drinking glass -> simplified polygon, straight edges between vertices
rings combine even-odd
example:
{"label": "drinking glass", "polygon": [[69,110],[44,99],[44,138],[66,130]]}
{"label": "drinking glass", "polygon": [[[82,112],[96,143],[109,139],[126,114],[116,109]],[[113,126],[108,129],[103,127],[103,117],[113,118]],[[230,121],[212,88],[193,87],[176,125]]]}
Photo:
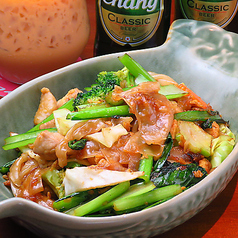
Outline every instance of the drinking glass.
{"label": "drinking glass", "polygon": [[88,17],[86,0],[5,0],[1,2],[0,11],[0,76],[14,83],[22,84],[34,78],[54,70],[73,63],[77,60],[87,43],[90,31],[89,17]]}

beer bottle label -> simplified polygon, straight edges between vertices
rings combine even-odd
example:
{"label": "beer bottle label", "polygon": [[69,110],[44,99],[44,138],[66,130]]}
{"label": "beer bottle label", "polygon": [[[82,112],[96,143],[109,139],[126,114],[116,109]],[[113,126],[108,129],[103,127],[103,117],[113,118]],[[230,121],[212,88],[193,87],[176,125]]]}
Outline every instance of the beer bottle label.
{"label": "beer bottle label", "polygon": [[218,25],[224,28],[225,27],[230,23],[236,14],[238,6],[238,0],[179,0],[180,2],[180,6],[183,14],[185,18],[197,20],[202,21],[206,21],[217,24]]}
{"label": "beer bottle label", "polygon": [[112,40],[118,44],[123,46],[128,44],[134,47],[142,44],[149,40],[154,34],[160,24],[164,9],[164,0],[98,0],[99,12],[100,18],[104,29],[107,34]]}

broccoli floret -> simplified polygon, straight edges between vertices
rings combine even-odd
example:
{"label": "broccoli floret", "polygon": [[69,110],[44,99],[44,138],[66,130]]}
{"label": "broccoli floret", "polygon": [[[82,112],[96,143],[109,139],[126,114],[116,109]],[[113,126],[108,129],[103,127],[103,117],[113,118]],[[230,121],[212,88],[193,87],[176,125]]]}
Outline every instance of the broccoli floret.
{"label": "broccoli floret", "polygon": [[104,72],[100,72],[97,77],[96,82],[98,83],[98,87],[100,85],[110,86],[113,85],[111,86],[118,85],[119,87],[120,83],[121,80],[120,79],[115,72],[111,71],[112,72],[102,71]]}
{"label": "broccoli floret", "polygon": [[123,87],[121,88],[126,88],[131,87],[135,85],[135,78],[134,76],[130,74],[129,70],[125,67],[123,69],[115,72],[113,71],[110,72],[104,71],[98,74],[97,83],[101,84],[107,83],[111,83]]}
{"label": "broccoli floret", "polygon": [[115,87],[115,85],[120,86],[123,88],[130,87],[134,86],[134,77],[130,74],[128,69],[126,68],[121,69],[123,70],[106,72],[106,71],[101,72],[97,75],[96,84],[97,85],[93,85],[89,90],[88,87],[86,92],[79,93],[74,101],[73,105],[75,109],[79,106],[81,105],[94,104],[98,104],[105,103],[105,100],[109,93],[112,92]]}
{"label": "broccoli floret", "polygon": [[75,109],[78,106],[88,104],[94,104],[103,103],[107,94],[108,93],[113,90],[115,85],[113,84],[105,84],[103,85],[101,84],[94,87],[92,87],[90,91],[84,92],[79,93],[75,99],[73,105]]}
{"label": "broccoli floret", "polygon": [[54,170],[49,170],[43,174],[42,175],[42,179],[50,186],[57,196],[59,198],[63,197],[64,195],[64,189],[63,182],[64,174],[64,170],[60,170],[52,169]]}

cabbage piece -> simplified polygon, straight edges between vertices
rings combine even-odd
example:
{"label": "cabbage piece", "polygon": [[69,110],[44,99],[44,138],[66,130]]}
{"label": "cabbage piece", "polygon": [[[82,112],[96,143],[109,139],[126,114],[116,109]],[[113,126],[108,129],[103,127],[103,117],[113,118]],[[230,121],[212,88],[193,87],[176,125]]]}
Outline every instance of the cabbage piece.
{"label": "cabbage piece", "polygon": [[86,138],[89,139],[94,140],[110,148],[122,135],[124,135],[128,134],[127,130],[120,124],[118,124],[118,125],[110,127],[102,128],[101,132],[98,132],[87,136]]}
{"label": "cabbage piece", "polygon": [[65,187],[65,195],[69,195],[70,193],[88,190],[90,189],[101,188],[103,187],[115,185],[125,181],[127,181],[135,179],[143,175],[143,172],[122,172],[103,169],[98,169],[90,167],[76,167],[72,169],[66,169],[65,175],[63,183]]}
{"label": "cabbage piece", "polygon": [[194,123],[189,121],[178,121],[179,130],[180,134],[184,137],[185,141],[184,145],[185,151],[190,151],[194,153],[199,153],[205,156],[205,157],[209,157],[211,154],[211,148],[212,136],[206,132],[200,127]]}
{"label": "cabbage piece", "polygon": [[231,152],[233,150],[235,143],[235,136],[228,127],[222,124],[221,126],[220,124],[220,131],[221,135],[219,137],[212,140],[212,144],[211,153],[212,151],[211,160],[212,168],[214,168],[220,165]]}
{"label": "cabbage piece", "polygon": [[54,117],[55,121],[55,123],[58,133],[59,133],[64,136],[66,135],[70,128],[74,126],[76,124],[82,120],[74,120],[66,119],[67,114],[71,112],[71,111],[65,108],[62,109],[59,109],[53,112]]}

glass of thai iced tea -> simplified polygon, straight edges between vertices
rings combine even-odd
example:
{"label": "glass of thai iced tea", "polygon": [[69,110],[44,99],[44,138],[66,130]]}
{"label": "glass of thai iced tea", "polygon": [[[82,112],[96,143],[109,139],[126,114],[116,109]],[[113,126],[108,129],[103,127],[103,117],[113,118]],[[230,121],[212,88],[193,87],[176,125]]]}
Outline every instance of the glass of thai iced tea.
{"label": "glass of thai iced tea", "polygon": [[90,26],[88,17],[86,0],[5,0],[1,3],[0,14],[0,76],[12,82],[22,84],[34,78],[54,70],[70,64],[76,62],[87,43],[89,36]]}

